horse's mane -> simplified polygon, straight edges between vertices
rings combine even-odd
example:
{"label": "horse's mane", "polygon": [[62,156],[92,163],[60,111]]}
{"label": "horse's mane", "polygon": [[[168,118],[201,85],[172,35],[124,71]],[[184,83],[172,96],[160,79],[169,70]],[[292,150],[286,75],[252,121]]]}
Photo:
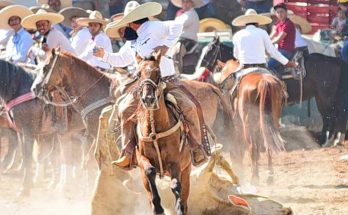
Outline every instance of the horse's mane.
{"label": "horse's mane", "polygon": [[95,76],[99,77],[102,75],[106,78],[104,79],[109,79],[109,77],[107,76],[105,76],[105,74],[89,64],[81,59],[75,56],[68,52],[62,51],[61,52],[61,58],[62,60],[67,62],[67,65],[72,65],[77,68],[79,68],[79,70],[87,72],[93,76]]}
{"label": "horse's mane", "polygon": [[8,98],[6,99],[12,99],[19,96],[24,94],[30,91],[31,86],[36,76],[35,72],[28,69],[29,70],[24,70],[23,68],[12,63],[4,60],[0,60],[0,75],[1,79],[0,84],[0,89],[2,96],[7,96]]}

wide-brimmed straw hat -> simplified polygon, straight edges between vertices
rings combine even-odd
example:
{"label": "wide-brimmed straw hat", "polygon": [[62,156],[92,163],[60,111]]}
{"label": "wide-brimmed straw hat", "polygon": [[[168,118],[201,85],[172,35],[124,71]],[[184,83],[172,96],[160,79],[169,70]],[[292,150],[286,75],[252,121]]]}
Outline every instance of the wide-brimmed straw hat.
{"label": "wide-brimmed straw hat", "polygon": [[56,13],[56,11],[54,11],[51,7],[50,9],[49,5],[45,4],[38,6],[32,6],[28,8],[33,12],[31,13],[36,13],[38,10],[43,9],[47,11],[48,12]]}
{"label": "wide-brimmed straw hat", "polygon": [[0,3],[0,8],[6,7],[15,4],[11,1],[5,0],[1,0]]}
{"label": "wide-brimmed straw hat", "polygon": [[[72,0],[60,0],[61,4],[60,10],[61,9],[68,7],[71,7],[72,5]],[[47,4],[48,5],[49,0],[36,0],[37,4],[39,5],[43,5]]]}
{"label": "wide-brimmed straw hat", "polygon": [[74,17],[80,18],[84,18],[89,16],[89,13],[85,10],[81,8],[77,7],[68,7],[59,11],[59,15],[60,13],[63,17],[64,15],[64,21],[61,23],[69,27],[71,27],[71,19]]}
{"label": "wide-brimmed straw hat", "polygon": [[247,24],[252,23],[256,23],[259,25],[266,25],[272,22],[272,19],[266,16],[260,15],[253,9],[249,9],[244,13],[246,14],[237,17],[232,21],[232,25],[242,27],[240,26],[244,26]]}
{"label": "wide-brimmed straw hat", "polygon": [[[205,5],[203,4],[205,4],[203,0],[191,0],[193,3],[193,7],[195,8],[199,8],[203,6]],[[171,0],[172,3],[177,7],[182,8],[182,0]]]}
{"label": "wide-brimmed straw hat", "polygon": [[90,12],[89,16],[86,18],[79,18],[75,21],[81,26],[88,26],[90,22],[91,23],[100,23],[102,25],[106,25],[108,22],[108,20],[104,19],[101,13],[100,12],[95,10],[95,11]]}
{"label": "wide-brimmed straw hat", "polygon": [[8,21],[12,16],[16,16],[21,18],[21,20],[30,15],[33,14],[27,7],[20,5],[10,5],[0,10],[0,29],[11,29],[11,28],[8,23]]}
{"label": "wide-brimmed straw hat", "polygon": [[60,14],[48,12],[47,11],[43,9],[39,9],[36,13],[28,16],[23,19],[21,24],[22,24],[23,27],[29,29],[36,29],[36,23],[39,21],[43,20],[47,20],[51,23],[53,24],[57,24],[63,21],[64,19],[64,17]]}
{"label": "wide-brimmed straw hat", "polygon": [[218,31],[222,31],[229,30],[230,28],[229,26],[222,21],[218,19],[214,18],[206,18],[201,20],[200,19],[199,26],[199,32],[207,32]]}
{"label": "wide-brimmed straw hat", "polygon": [[[118,30],[119,28],[124,27],[128,24],[141,19],[147,18],[158,15],[162,12],[162,8],[161,4],[155,2],[151,2],[145,3],[140,5],[135,3],[135,1],[130,1],[132,2],[128,2],[125,9],[123,18],[118,21],[114,21],[110,23],[107,25],[107,29],[115,29],[111,31],[113,31],[113,32]],[[129,6],[127,9],[128,4],[131,4],[135,6],[133,7]],[[110,30],[109,31],[110,34]]]}
{"label": "wide-brimmed straw hat", "polygon": [[[289,19],[295,24],[301,27],[301,33],[306,34],[310,33],[312,31],[312,27],[308,21],[304,18],[295,14],[292,10],[287,10],[287,14]],[[272,7],[269,13],[263,13],[259,15],[262,15],[267,16],[272,17],[270,16],[275,16],[275,9],[273,8]]]}
{"label": "wide-brimmed straw hat", "polygon": [[[118,31],[121,28],[108,28],[108,26],[105,30],[106,34],[111,38],[117,40],[118,40],[122,39]],[[110,18],[112,22],[116,21],[115,22],[119,21],[123,18],[124,14],[125,13],[119,13],[115,14]]]}

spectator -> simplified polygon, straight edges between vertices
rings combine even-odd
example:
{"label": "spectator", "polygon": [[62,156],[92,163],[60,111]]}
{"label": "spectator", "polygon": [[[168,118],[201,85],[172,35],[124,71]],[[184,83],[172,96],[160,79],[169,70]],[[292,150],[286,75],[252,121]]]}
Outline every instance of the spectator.
{"label": "spectator", "polygon": [[346,20],[346,15],[344,11],[339,7],[337,11],[337,15],[333,20],[331,26],[333,28],[336,30],[336,34],[340,35],[345,24],[347,19]]}
{"label": "spectator", "polygon": [[[275,14],[278,20],[277,24],[274,27],[273,31],[270,36],[273,43],[278,45],[278,49],[280,53],[288,59],[292,58],[295,52],[295,42],[296,32],[294,23],[287,17],[287,6],[283,3],[281,3],[275,6],[274,5]],[[281,64],[275,59],[271,58],[268,62],[268,68],[279,74],[283,68]]]}

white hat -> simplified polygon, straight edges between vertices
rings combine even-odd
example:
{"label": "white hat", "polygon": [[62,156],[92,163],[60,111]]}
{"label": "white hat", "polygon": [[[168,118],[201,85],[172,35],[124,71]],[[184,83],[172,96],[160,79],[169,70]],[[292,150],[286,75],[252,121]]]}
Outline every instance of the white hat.
{"label": "white hat", "polygon": [[10,5],[0,10],[0,29],[10,29],[12,28],[8,25],[8,21],[12,16],[16,16],[21,18],[21,20],[30,15],[33,14],[27,7],[20,5]]}
{"label": "white hat", "polygon": [[[72,0],[60,0],[61,4],[60,10],[61,9],[68,7],[71,7],[72,5]],[[48,5],[49,0],[36,0],[37,4],[39,5],[43,5],[47,4]]]}
{"label": "white hat", "polygon": [[48,12],[47,11],[43,9],[39,9],[36,13],[28,16],[23,19],[21,23],[24,28],[29,29],[36,29],[36,23],[39,21],[43,20],[47,20],[53,24],[56,24],[62,22],[64,19],[64,17],[60,14]]}
{"label": "white hat", "polygon": [[71,27],[71,21],[72,17],[82,18],[84,17],[88,17],[89,15],[89,13],[85,10],[81,8],[77,7],[68,7],[59,11],[59,15],[60,14],[64,16],[64,21],[61,23],[69,27]]}
{"label": "white hat", "polygon": [[[194,8],[199,8],[203,6],[205,5],[203,4],[205,4],[203,0],[191,0],[193,3]],[[182,0],[171,0],[172,3],[177,7],[182,8]]]}
{"label": "white hat", "polygon": [[252,23],[256,23],[259,25],[264,25],[268,24],[272,22],[272,19],[266,16],[260,15],[253,9],[248,9],[245,13],[245,15],[242,15],[237,17],[232,21],[232,25],[237,26],[244,26],[247,24]]}
{"label": "white hat", "polygon": [[[125,8],[123,18],[118,21],[114,21],[108,24],[105,30],[108,35],[117,32],[119,28],[124,27],[128,24],[141,19],[147,18],[158,15],[162,12],[162,8],[161,4],[155,2],[151,2],[145,3],[140,5],[134,1],[130,1],[132,2],[128,2]],[[127,5],[129,4],[130,6]]]}
{"label": "white hat", "polygon": [[106,25],[108,22],[108,20],[104,19],[101,13],[100,12],[95,10],[95,11],[90,12],[90,13],[88,18],[79,18],[75,21],[81,26],[88,26],[90,22],[91,23],[100,23],[102,25]]}

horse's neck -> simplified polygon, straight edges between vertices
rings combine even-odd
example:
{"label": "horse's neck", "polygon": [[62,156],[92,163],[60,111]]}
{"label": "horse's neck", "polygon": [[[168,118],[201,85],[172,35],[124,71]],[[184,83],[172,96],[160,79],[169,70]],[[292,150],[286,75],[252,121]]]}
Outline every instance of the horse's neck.
{"label": "horse's neck", "polygon": [[77,69],[71,72],[71,80],[67,80],[70,82],[68,87],[66,89],[69,96],[80,96],[79,100],[82,106],[86,106],[101,99],[106,98],[110,95],[110,82],[107,77],[103,77],[102,74],[97,72],[84,70],[80,68],[75,68]]}
{"label": "horse's neck", "polygon": [[0,95],[2,99],[6,102],[7,102],[13,99],[30,91],[31,86],[33,82],[33,78],[21,68],[7,63],[7,65],[3,65],[4,68],[2,68],[0,76],[1,77],[0,86]]}

